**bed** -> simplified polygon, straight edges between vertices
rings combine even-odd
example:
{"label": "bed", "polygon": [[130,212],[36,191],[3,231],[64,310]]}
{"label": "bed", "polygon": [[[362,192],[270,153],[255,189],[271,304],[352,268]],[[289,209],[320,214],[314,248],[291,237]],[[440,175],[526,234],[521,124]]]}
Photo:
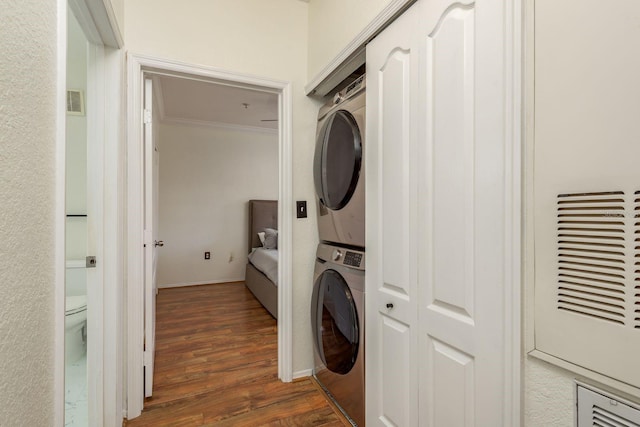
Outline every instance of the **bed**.
{"label": "bed", "polygon": [[[258,233],[263,233],[267,230],[273,239],[273,232],[267,229],[277,230],[278,216],[278,205],[276,200],[249,200],[248,205],[249,228],[248,233],[248,245],[249,259],[246,266],[245,285],[273,317],[277,319],[278,305],[277,276],[277,248],[269,249],[273,244],[264,246]],[[266,275],[272,276],[273,280]],[[277,243],[277,232],[275,238]]]}

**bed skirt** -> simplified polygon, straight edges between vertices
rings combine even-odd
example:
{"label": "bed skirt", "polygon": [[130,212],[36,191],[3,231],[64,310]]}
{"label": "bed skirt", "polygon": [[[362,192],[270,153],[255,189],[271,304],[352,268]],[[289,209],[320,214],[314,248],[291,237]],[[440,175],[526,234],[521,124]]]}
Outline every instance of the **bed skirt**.
{"label": "bed skirt", "polygon": [[246,267],[245,284],[246,286],[273,317],[277,319],[278,309],[278,291],[277,286],[266,277],[263,273],[258,270],[251,264],[247,263]]}

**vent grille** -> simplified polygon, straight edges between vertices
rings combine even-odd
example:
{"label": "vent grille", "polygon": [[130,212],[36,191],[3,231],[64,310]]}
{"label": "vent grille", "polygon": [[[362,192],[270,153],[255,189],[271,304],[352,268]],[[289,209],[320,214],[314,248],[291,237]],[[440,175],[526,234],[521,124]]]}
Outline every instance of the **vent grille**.
{"label": "vent grille", "polygon": [[640,329],[640,191],[636,191],[634,194],[634,287],[633,292],[634,296],[633,299],[634,303],[633,307],[634,311],[634,329]]}
{"label": "vent grille", "polygon": [[[620,191],[606,192],[560,194],[557,199],[558,274],[558,309],[615,323],[625,326],[625,269],[625,215],[624,192]],[[640,287],[640,251],[638,257],[638,279],[637,283]],[[640,320],[636,320],[639,328]],[[638,236],[640,240],[640,227]]]}
{"label": "vent grille", "polygon": [[577,391],[578,427],[640,427],[640,410],[634,405],[616,396],[607,394],[604,392],[595,388],[592,390],[578,384]]}
{"label": "vent grille", "polygon": [[84,115],[84,105],[83,92],[79,90],[67,90],[67,113],[73,115]]}
{"label": "vent grille", "polygon": [[592,416],[592,422],[594,427],[640,427],[640,425],[624,418],[623,418],[596,405],[593,405]]}

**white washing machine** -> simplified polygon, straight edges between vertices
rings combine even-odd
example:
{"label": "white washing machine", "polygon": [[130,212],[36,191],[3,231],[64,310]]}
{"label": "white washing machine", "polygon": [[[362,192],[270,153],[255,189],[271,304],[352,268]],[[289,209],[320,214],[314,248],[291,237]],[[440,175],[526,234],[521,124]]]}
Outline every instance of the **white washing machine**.
{"label": "white washing machine", "polygon": [[364,249],[365,239],[365,193],[363,152],[365,137],[365,76],[363,75],[335,95],[333,99],[320,109],[318,120],[314,161],[314,180],[317,198],[319,238],[321,242]]}
{"label": "white washing machine", "polygon": [[314,376],[327,393],[354,425],[365,426],[364,337],[364,307],[365,265],[364,252],[320,243],[318,247],[314,275],[314,287],[312,296],[311,317],[315,353]]}

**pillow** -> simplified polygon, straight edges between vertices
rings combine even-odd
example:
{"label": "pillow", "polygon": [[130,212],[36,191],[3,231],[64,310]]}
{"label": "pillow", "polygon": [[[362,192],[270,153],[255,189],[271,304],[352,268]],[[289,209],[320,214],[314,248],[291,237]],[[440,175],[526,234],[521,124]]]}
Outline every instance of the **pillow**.
{"label": "pillow", "polygon": [[265,232],[265,239],[263,245],[265,249],[277,249],[278,233],[278,231],[274,229],[268,228],[266,228],[264,234]]}
{"label": "pillow", "polygon": [[264,246],[265,240],[265,232],[258,232],[257,234],[262,245]]}

